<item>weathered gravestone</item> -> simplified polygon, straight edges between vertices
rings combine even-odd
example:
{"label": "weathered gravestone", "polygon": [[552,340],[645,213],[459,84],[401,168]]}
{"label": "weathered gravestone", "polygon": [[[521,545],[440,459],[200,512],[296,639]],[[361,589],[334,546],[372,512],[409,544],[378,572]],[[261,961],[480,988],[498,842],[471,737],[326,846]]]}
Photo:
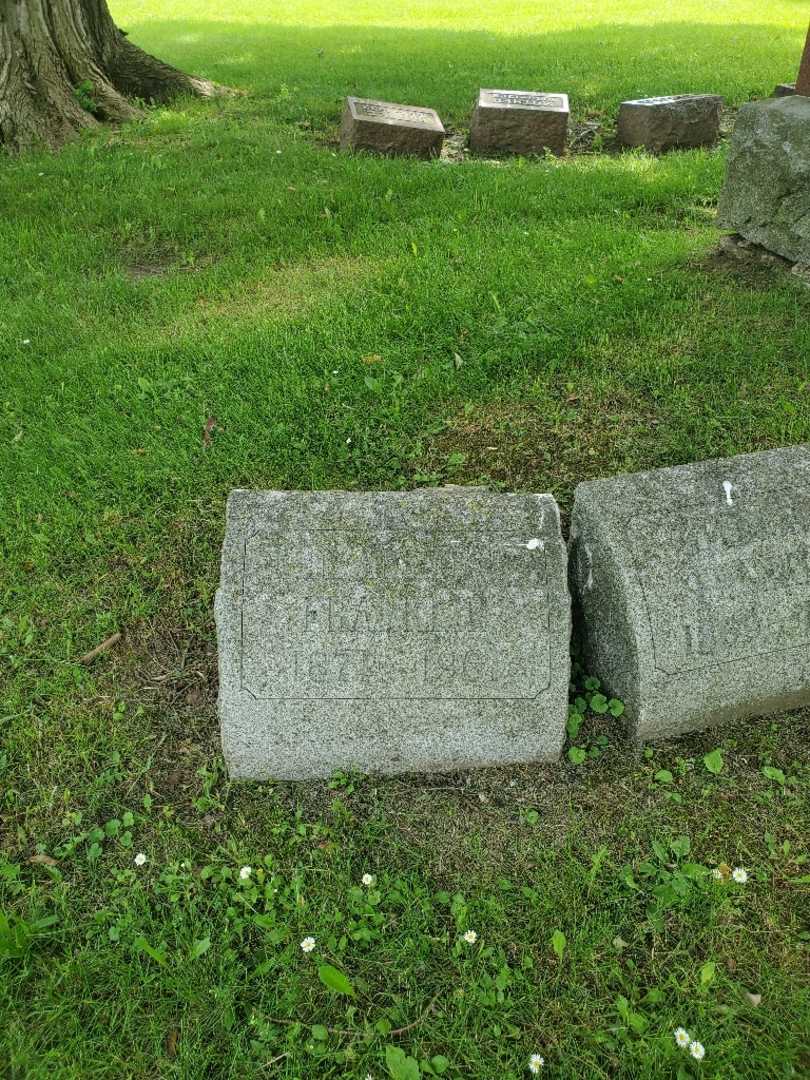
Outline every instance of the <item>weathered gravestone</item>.
{"label": "weathered gravestone", "polygon": [[781,83],[783,84],[777,84],[772,95],[774,97],[782,97],[794,95],[796,91],[795,84]]}
{"label": "weathered gravestone", "polygon": [[479,154],[541,154],[546,148],[558,155],[563,155],[566,145],[570,109],[567,94],[481,89],[471,122],[470,149]]}
{"label": "weathered gravestone", "polygon": [[344,109],[340,135],[340,149],[363,150],[388,156],[405,155],[427,158],[438,156],[441,151],[445,130],[439,116],[433,109],[403,105],[348,96]]}
{"label": "weathered gravestone", "polygon": [[618,117],[617,136],[622,145],[630,147],[643,147],[657,153],[676,148],[686,148],[710,145],[718,140],[720,128],[720,117],[723,101],[721,96],[705,94],[685,94],[625,101],[621,103]]}
{"label": "weathered gravestone", "polygon": [[726,178],[718,206],[718,224],[783,257],[797,263],[810,263],[810,97],[797,95],[746,103],[739,111],[728,156]]}
{"label": "weathered gravestone", "polygon": [[581,616],[588,670],[603,680],[608,692],[623,699],[638,740],[652,740],[741,717],[800,706],[810,702],[810,445],[582,483],[576,488],[571,540],[571,584]]}
{"label": "weathered gravestone", "polygon": [[216,600],[220,674],[219,707],[224,751],[232,777],[304,779],[352,768],[379,773],[556,759],[563,745],[569,679],[570,600],[567,587],[567,553],[562,540],[557,505],[549,495],[497,495],[480,489],[437,489],[409,493],[271,492],[233,491],[228,502],[220,588]]}

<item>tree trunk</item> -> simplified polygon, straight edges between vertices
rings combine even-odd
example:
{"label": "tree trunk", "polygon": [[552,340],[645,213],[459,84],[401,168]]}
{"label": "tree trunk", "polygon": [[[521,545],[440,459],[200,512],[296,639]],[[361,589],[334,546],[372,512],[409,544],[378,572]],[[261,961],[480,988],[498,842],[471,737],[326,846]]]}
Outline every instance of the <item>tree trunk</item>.
{"label": "tree trunk", "polygon": [[188,75],[156,59],[132,44],[113,22],[105,0],[0,0],[0,144],[12,150],[41,146],[57,147],[81,129],[106,121],[123,121],[137,116],[137,106],[127,98],[164,102],[180,94],[212,96],[222,91],[217,85]]}

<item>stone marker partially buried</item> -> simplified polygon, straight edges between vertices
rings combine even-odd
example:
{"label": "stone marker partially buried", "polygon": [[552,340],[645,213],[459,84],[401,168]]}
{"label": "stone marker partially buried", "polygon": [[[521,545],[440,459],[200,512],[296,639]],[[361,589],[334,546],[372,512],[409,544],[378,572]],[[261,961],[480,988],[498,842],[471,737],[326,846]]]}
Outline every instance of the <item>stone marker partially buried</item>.
{"label": "stone marker partially buried", "polygon": [[438,115],[433,109],[351,97],[346,98],[340,133],[340,145],[343,150],[366,151],[387,156],[413,156],[423,158],[435,157],[440,154],[445,134],[445,129]]}
{"label": "stone marker partially buried", "polygon": [[604,681],[606,691],[624,700],[637,739],[649,741],[743,717],[810,704],[810,446],[799,446],[584,483],[576,488],[571,537],[571,585],[582,624],[587,669]]}
{"label": "stone marker partially buried", "polygon": [[484,155],[515,154],[524,155],[541,154],[547,149],[560,156],[565,152],[570,109],[567,94],[508,90],[481,89],[471,122],[470,147],[473,152]]}
{"label": "stone marker partially buried", "polygon": [[230,773],[237,778],[305,779],[353,769],[377,774],[557,759],[563,744],[570,672],[570,600],[567,585],[567,557],[556,503],[549,495],[501,494],[470,488],[370,493],[233,491],[229,498],[216,612],[220,674],[219,706],[223,746]]}
{"label": "stone marker partially buried", "polygon": [[678,148],[690,148],[715,144],[720,135],[720,118],[723,102],[722,96],[709,94],[683,94],[625,101],[620,105],[616,135],[620,144],[630,147],[643,147],[656,153]]}

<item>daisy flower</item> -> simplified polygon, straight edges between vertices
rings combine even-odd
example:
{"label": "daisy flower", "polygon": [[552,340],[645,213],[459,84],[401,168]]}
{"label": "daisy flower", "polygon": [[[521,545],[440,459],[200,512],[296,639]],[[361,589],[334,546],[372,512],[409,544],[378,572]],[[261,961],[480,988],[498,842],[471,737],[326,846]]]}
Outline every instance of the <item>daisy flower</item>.
{"label": "daisy flower", "polygon": [[247,880],[253,872],[253,866],[243,866],[239,872],[239,876],[243,881],[247,881]]}
{"label": "daisy flower", "polygon": [[690,1037],[688,1032],[682,1027],[679,1027],[675,1030],[674,1035],[675,1041],[679,1048],[684,1049],[688,1049],[690,1042]]}
{"label": "daisy flower", "polygon": [[743,867],[737,867],[732,872],[732,877],[735,882],[739,884],[745,884],[748,880],[748,873]]}
{"label": "daisy flower", "polygon": [[689,1052],[694,1059],[698,1061],[702,1060],[705,1055],[705,1048],[701,1043],[695,1040],[690,1043],[689,1048]]}
{"label": "daisy flower", "polygon": [[305,953],[309,953],[313,951],[316,943],[315,938],[311,936],[307,936],[301,941],[300,946]]}
{"label": "daisy flower", "polygon": [[147,857],[145,853],[141,852],[134,857],[134,864],[139,867],[143,866],[147,861]]}
{"label": "daisy flower", "polygon": [[375,876],[369,873],[364,873],[361,879],[361,883],[365,886],[373,886],[375,883]]}
{"label": "daisy flower", "polygon": [[530,1055],[528,1066],[529,1071],[533,1074],[539,1074],[544,1064],[544,1058],[538,1053]]}
{"label": "daisy flower", "polygon": [[469,944],[472,945],[476,943],[478,936],[476,931],[472,930],[469,930],[464,933],[463,938],[464,941]]}

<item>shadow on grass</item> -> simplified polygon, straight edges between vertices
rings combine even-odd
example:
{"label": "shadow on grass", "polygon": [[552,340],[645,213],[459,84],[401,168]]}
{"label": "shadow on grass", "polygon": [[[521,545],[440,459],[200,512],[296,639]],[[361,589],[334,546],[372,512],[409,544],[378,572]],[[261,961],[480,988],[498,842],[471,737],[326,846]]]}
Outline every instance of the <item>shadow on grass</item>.
{"label": "shadow on grass", "polygon": [[656,25],[607,24],[547,34],[507,34],[482,31],[347,25],[313,27],[178,20],[164,20],[126,26],[134,41],[181,67],[271,99],[273,107],[283,118],[335,119],[341,97],[352,94],[435,105],[452,123],[464,121],[479,85],[568,92],[575,114],[612,111],[623,98],[692,91],[722,93],[731,105],[770,93],[775,83],[795,76],[801,45],[799,31],[772,25],[721,25],[670,22]]}

